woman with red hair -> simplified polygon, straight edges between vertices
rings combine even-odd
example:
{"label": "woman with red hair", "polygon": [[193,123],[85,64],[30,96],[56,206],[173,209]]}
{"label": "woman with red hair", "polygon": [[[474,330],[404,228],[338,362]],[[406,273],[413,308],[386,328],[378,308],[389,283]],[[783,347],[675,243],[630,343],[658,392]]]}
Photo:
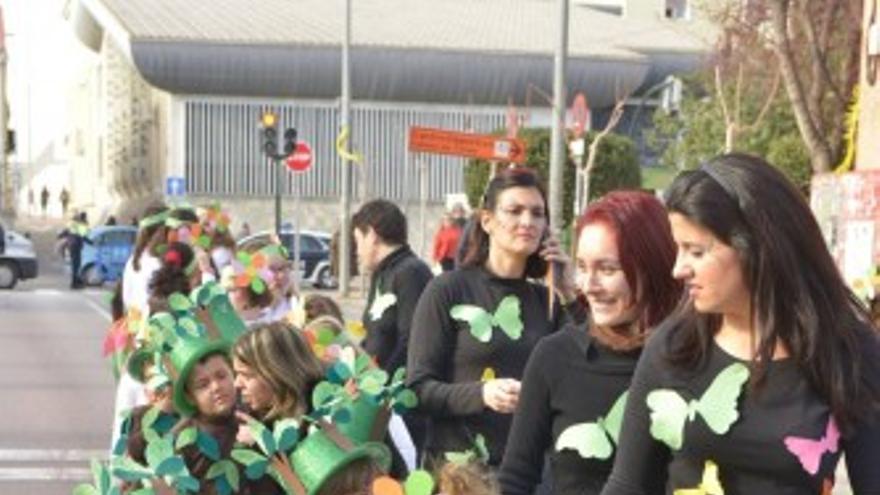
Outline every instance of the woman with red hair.
{"label": "woman with red hair", "polygon": [[643,345],[652,328],[674,309],[682,292],[682,285],[671,276],[676,253],[666,213],[660,201],[650,194],[636,191],[617,191],[609,194],[591,205],[579,220],[576,265],[577,286],[589,309],[589,323],[570,326],[538,343],[526,367],[518,406],[499,476],[503,495],[531,494],[540,482],[545,456],[550,460],[554,494],[599,494],[611,470],[627,391]]}

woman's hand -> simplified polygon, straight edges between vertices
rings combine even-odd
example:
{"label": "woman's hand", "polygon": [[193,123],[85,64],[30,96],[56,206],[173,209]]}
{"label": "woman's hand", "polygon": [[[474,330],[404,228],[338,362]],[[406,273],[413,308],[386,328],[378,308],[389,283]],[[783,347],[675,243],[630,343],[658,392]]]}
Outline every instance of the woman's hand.
{"label": "woman's hand", "polygon": [[236,437],[236,441],[241,444],[247,445],[249,446],[255,444],[255,440],[248,425],[251,421],[257,421],[253,417],[240,411],[236,411],[236,417],[240,423]]}
{"label": "woman's hand", "polygon": [[542,248],[539,253],[550,265],[549,269],[553,270],[554,266],[558,267],[556,273],[554,273],[554,283],[555,289],[561,296],[564,302],[569,302],[575,299],[577,295],[573,265],[570,258],[564,251],[555,234],[551,234],[544,240]]}
{"label": "woman's hand", "polygon": [[514,412],[517,405],[520,389],[520,383],[518,380],[506,378],[488,380],[483,384],[482,393],[484,404],[491,409],[502,414],[510,414]]}

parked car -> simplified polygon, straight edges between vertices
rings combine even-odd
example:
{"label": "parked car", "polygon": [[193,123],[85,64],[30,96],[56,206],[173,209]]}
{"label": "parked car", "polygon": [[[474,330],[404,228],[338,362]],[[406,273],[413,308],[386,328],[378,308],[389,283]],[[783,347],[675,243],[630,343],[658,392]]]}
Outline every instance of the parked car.
{"label": "parked car", "polygon": [[137,233],[137,228],[132,226],[98,226],[91,229],[87,236],[88,240],[83,247],[80,273],[80,277],[87,286],[97,286],[107,282],[115,282],[121,278],[125,265],[133,250]]}
{"label": "parked car", "polygon": [[[336,281],[332,274],[330,264],[330,234],[325,232],[306,230],[301,230],[300,235],[300,250],[299,279],[303,282],[318,288],[336,288]],[[281,236],[282,243],[288,251],[289,258],[292,262],[295,256],[294,249],[294,229],[286,227],[282,229]],[[241,239],[237,244],[239,249],[245,248],[252,243],[265,240],[275,233],[273,231],[263,231]]]}
{"label": "parked car", "polygon": [[38,274],[38,262],[32,241],[24,235],[12,230],[5,230],[5,248],[0,257],[0,289],[12,289],[21,280],[36,278]]}

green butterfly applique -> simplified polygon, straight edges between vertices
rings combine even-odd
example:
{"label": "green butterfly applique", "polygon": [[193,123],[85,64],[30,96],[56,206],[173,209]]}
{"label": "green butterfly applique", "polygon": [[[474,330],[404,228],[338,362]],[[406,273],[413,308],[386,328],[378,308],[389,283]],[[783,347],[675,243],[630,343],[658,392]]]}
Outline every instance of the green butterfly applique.
{"label": "green butterfly applique", "polygon": [[369,310],[370,317],[374,321],[379,320],[387,309],[393,306],[397,301],[396,295],[392,293],[382,293],[381,289],[377,288],[376,296]]}
{"label": "green butterfly applique", "polygon": [[618,443],[624,410],[629,391],[625,391],[615,402],[606,417],[599,417],[596,422],[588,422],[575,424],[568,427],[561,433],[557,439],[555,448],[557,452],[567,449],[576,450],[583,459],[595,458],[604,460],[609,458],[613,452],[614,446]]}
{"label": "green butterfly applique", "polygon": [[491,340],[493,327],[498,326],[511,340],[517,340],[521,337],[524,326],[520,318],[521,314],[520,301],[515,295],[509,295],[500,301],[494,314],[491,314],[481,307],[467,304],[461,304],[453,306],[450,311],[451,317],[457,320],[464,321],[469,324],[471,334],[480,342],[487,343]]}
{"label": "green butterfly applique", "polygon": [[651,411],[651,422],[650,433],[655,439],[664,443],[674,450],[680,449],[683,441],[683,431],[686,421],[694,421],[698,413],[714,433],[721,435],[726,433],[739,416],[737,405],[743,384],[749,379],[749,369],[741,363],[734,363],[720,372],[698,400],[685,401],[677,392],[667,389],[661,389],[650,392],[645,400]]}

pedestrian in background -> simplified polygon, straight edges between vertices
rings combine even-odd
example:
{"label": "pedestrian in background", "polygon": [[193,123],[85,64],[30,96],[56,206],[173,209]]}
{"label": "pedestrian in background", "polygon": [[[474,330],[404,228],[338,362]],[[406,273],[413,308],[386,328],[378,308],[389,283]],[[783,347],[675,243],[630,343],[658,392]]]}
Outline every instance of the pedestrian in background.
{"label": "pedestrian in background", "polygon": [[70,257],[71,269],[71,289],[81,289],[83,285],[80,275],[82,252],[85,243],[89,242],[87,237],[89,230],[86,212],[80,212],[75,216],[68,229],[65,244]]}
{"label": "pedestrian in background", "polygon": [[[401,210],[394,204],[386,200],[374,200],[364,204],[352,218],[353,233],[358,263],[363,270],[370,273],[370,286],[363,318],[367,334],[361,346],[375,359],[379,366],[390,374],[407,364],[407,348],[412,328],[414,311],[424,289],[433,276],[429,266],[415,254],[408,244],[407,219]],[[412,411],[403,416],[418,449],[423,445],[425,428],[423,419]]]}
{"label": "pedestrian in background", "polygon": [[441,268],[444,273],[455,269],[455,255],[461,235],[462,229],[455,221],[451,213],[444,213],[440,226],[435,234],[433,244],[433,259]]}
{"label": "pedestrian in background", "polygon": [[59,198],[62,208],[62,216],[66,216],[69,203],[70,197],[69,193],[66,188],[63,188],[60,194]]}
{"label": "pedestrian in background", "polygon": [[665,202],[678,252],[673,275],[685,283],[689,298],[657,329],[645,347],[635,373],[626,406],[617,457],[602,495],[670,493],[680,490],[732,495],[757,494],[831,493],[838,463],[844,453],[853,494],[880,493],[880,342],[863,306],[842,280],[805,198],[778,169],[758,157],[735,153],[715,157],[699,169],[680,174],[668,189]]}
{"label": "pedestrian in background", "polygon": [[46,186],[44,186],[41,192],[40,200],[41,204],[42,214],[44,218],[46,216],[47,210],[50,194]]}

